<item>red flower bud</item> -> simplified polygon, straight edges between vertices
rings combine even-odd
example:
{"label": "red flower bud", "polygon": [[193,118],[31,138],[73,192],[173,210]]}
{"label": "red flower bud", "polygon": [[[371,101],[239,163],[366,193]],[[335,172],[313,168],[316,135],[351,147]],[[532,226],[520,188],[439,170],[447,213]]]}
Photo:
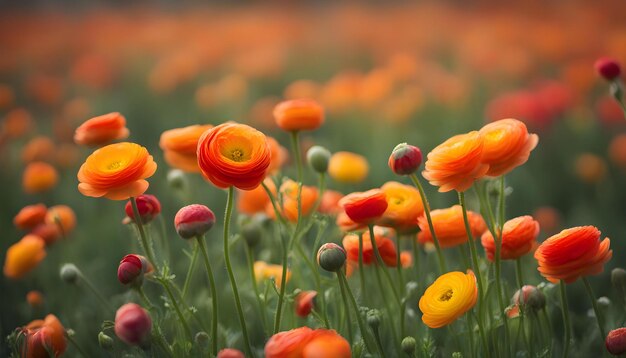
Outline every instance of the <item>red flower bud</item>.
{"label": "red flower bud", "polygon": [[317,295],[317,291],[303,291],[298,294],[295,299],[295,310],[297,315],[304,318],[308,316],[311,312],[315,305],[315,298]]}
{"label": "red flower bud", "polygon": [[230,348],[225,348],[218,352],[217,357],[218,358],[245,358],[245,355],[240,351],[236,349]]}
{"label": "red flower bud", "polygon": [[143,275],[153,271],[153,267],[149,263],[146,258],[140,255],[133,254],[129,254],[122,259],[118,267],[118,280],[125,285],[132,283],[133,284],[141,284],[143,280]]}
{"label": "red flower bud", "polygon": [[[146,224],[153,220],[161,211],[161,205],[158,199],[153,195],[146,194],[142,194],[135,198],[139,215],[143,224]],[[128,217],[134,221],[134,213],[130,199],[126,204],[125,208],[125,212]]]}
{"label": "red flower bud", "polygon": [[422,163],[422,159],[423,159],[421,151],[418,147],[413,146],[406,143],[401,143],[395,147],[390,156],[388,161],[388,165],[395,174],[400,175],[409,175],[415,173]]}
{"label": "red flower bud", "polygon": [[189,239],[197,236],[202,235],[212,228],[215,222],[215,215],[208,207],[198,204],[193,204],[181,208],[177,213],[174,220],[176,230],[181,237],[185,239]]}
{"label": "red flower bud", "polygon": [[119,308],[116,313],[114,330],[116,334],[121,340],[130,345],[144,345],[148,340],[151,332],[152,322],[151,318],[147,311],[140,306],[134,303],[127,303]]}
{"label": "red flower bud", "polygon": [[607,57],[597,59],[594,65],[596,70],[599,74],[601,76],[606,80],[611,81],[620,76],[621,70],[619,63],[615,60]]}
{"label": "red flower bud", "polygon": [[626,328],[619,328],[613,330],[609,332],[606,338],[605,343],[608,351],[613,355],[620,355],[626,353]]}

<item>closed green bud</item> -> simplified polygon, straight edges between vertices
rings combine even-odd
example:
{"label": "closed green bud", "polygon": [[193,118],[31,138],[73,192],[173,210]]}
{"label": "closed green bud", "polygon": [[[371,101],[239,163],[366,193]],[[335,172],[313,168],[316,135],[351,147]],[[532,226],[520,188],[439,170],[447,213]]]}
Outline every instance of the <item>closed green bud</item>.
{"label": "closed green bud", "polygon": [[245,240],[249,247],[253,247],[257,245],[260,241],[262,237],[262,226],[265,216],[264,214],[257,214],[251,217],[244,215],[240,216],[239,224],[240,230],[240,234]]}
{"label": "closed green bud", "polygon": [[317,257],[318,263],[324,270],[331,272],[336,272],[340,270],[344,265],[346,260],[346,253],[344,249],[340,246],[336,244],[332,243],[327,243],[322,245],[318,251]]}
{"label": "closed green bud", "polygon": [[377,330],[380,325],[381,319],[381,315],[379,311],[375,309],[372,309],[367,312],[367,322],[370,327],[374,330]]}
{"label": "closed green bud", "polygon": [[100,332],[98,335],[98,341],[101,348],[105,350],[109,351],[113,349],[114,342],[112,338],[104,333],[105,332]]}
{"label": "closed green bud", "polygon": [[61,267],[60,271],[60,275],[61,279],[67,283],[71,284],[75,284],[77,282],[80,275],[80,271],[79,270],[74,264],[70,263],[66,263]]}
{"label": "closed green bud", "polygon": [[187,178],[185,174],[182,170],[178,169],[173,169],[168,172],[167,177],[168,184],[173,188],[178,189],[184,189],[187,185],[188,183]]}
{"label": "closed green bud", "polygon": [[414,353],[416,349],[416,344],[417,346],[416,340],[412,337],[408,336],[403,339],[401,343],[401,347],[404,352],[408,355],[412,356]]}
{"label": "closed green bud", "polygon": [[199,331],[195,336],[194,340],[197,345],[203,348],[207,348],[209,345],[210,339],[209,335],[205,332],[203,331]]}
{"label": "closed green bud", "polygon": [[318,173],[323,173],[327,172],[328,167],[331,154],[326,148],[319,146],[312,146],[307,152],[307,160],[312,169]]}
{"label": "closed green bud", "polygon": [[615,288],[622,289],[622,287],[626,287],[626,271],[622,268],[616,268],[611,271],[611,281]]}

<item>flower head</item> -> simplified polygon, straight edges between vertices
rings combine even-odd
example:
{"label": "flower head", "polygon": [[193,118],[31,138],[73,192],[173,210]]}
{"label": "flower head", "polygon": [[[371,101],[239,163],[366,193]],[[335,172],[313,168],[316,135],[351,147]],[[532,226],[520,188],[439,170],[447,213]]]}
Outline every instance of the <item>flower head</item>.
{"label": "flower head", "polygon": [[[158,199],[153,195],[147,194],[143,194],[136,197],[136,203],[139,215],[142,223],[146,224],[152,221],[161,211],[161,205]],[[125,212],[128,218],[135,221],[134,212],[132,207],[132,203],[128,201],[125,206]]]}
{"label": "flower head", "polygon": [[294,305],[295,303],[295,310],[296,314],[300,317],[307,317],[315,306],[315,299],[317,295],[317,291],[301,291],[295,298]]}
{"label": "flower head", "polygon": [[355,192],[347,195],[342,198],[339,203],[344,209],[349,218],[353,221],[360,224],[369,224],[379,219],[385,212],[388,206],[387,200],[385,192],[380,189],[372,189],[365,192]]}
{"label": "flower head", "polygon": [[369,165],[366,158],[358,154],[344,151],[340,151],[333,154],[330,159],[328,166],[328,172],[331,178],[341,183],[356,184],[365,180],[369,172]]}
{"label": "flower head", "polygon": [[[397,266],[397,256],[398,254],[394,243],[390,236],[390,231],[381,227],[374,227],[376,245],[384,263],[388,266]],[[343,237],[342,244],[346,251],[348,260],[354,263],[358,263],[359,259],[359,237],[355,234],[349,234]],[[371,265],[374,261],[374,253],[372,241],[368,230],[362,234],[363,248],[362,247],[363,265]]]}
{"label": "flower head", "polygon": [[56,169],[50,164],[43,162],[30,162],[24,170],[22,178],[22,187],[27,194],[34,194],[46,192],[53,188],[58,183],[58,174]]}
{"label": "flower head", "polygon": [[245,355],[240,351],[236,349],[232,348],[227,348],[220,350],[217,355],[217,358],[245,358]]}
{"label": "flower head", "polygon": [[[253,266],[254,273],[257,281],[261,282],[265,280],[273,279],[279,289],[282,283],[282,274],[283,266],[281,265],[269,264],[263,261],[256,261]],[[286,281],[287,283],[290,279],[291,274],[290,270],[287,270],[286,275]]]}
{"label": "flower head", "polygon": [[392,227],[404,231],[416,229],[418,226],[418,218],[424,211],[423,204],[419,192],[415,187],[392,181],[384,184],[381,189],[386,195],[388,206],[384,213],[377,223],[382,226]]}
{"label": "flower head", "polygon": [[478,296],[478,292],[476,278],[471,270],[466,274],[456,271],[447,273],[437,278],[433,284],[427,288],[424,294],[419,301],[419,307],[423,314],[422,320],[429,328],[439,328],[447,325],[451,323],[473,307],[476,303]]}
{"label": "flower head", "polygon": [[[430,213],[433,225],[438,241],[442,248],[447,248],[456,246],[464,243],[468,241],[468,236],[465,228],[462,209],[461,205],[455,205],[449,208],[434,210]],[[469,210],[467,213],[471,231],[474,239],[478,238],[487,228],[486,224],[481,215]],[[426,217],[423,215],[418,218],[418,223],[421,231],[418,234],[418,241],[421,243],[434,242]]]}
{"label": "flower head", "polygon": [[314,130],[320,127],[324,122],[324,110],[316,101],[308,99],[294,99],[281,102],[274,108],[273,114],[277,125],[282,129],[288,132],[306,130]]}
{"label": "flower head", "polygon": [[515,119],[503,119],[485,125],[480,131],[483,138],[483,153],[482,162],[490,166],[486,174],[488,176],[495,177],[507,174],[516,167],[522,165],[527,161],[531,151],[535,148],[538,142],[538,136],[535,134],[529,134],[524,123]]}
{"label": "flower head", "polygon": [[45,219],[45,223],[49,225],[55,225],[61,230],[63,235],[69,234],[76,226],[76,217],[75,213],[73,209],[66,205],[56,205],[49,208],[46,215]]}
{"label": "flower head", "polygon": [[183,207],[179,210],[175,216],[174,222],[177,233],[184,239],[189,239],[204,234],[211,229],[214,224],[216,219],[214,213],[206,206],[198,204],[194,204]]}
{"label": "flower head", "polygon": [[67,347],[67,343],[65,335],[65,329],[58,319],[55,315],[49,314],[42,320],[34,320],[26,326],[21,329],[26,338],[25,351],[23,357],[31,358],[60,357],[65,353]]}
{"label": "flower head", "polygon": [[44,298],[41,292],[34,290],[28,292],[26,296],[26,300],[31,307],[36,308],[40,308],[43,306],[44,302]]}
{"label": "flower head", "polygon": [[47,207],[43,204],[39,203],[39,204],[28,205],[22,208],[14,218],[13,222],[16,227],[23,230],[27,230],[31,229],[44,222],[47,212]]}
{"label": "flower head", "polygon": [[129,131],[126,127],[126,118],[119,113],[115,112],[92,118],[86,121],[77,128],[74,135],[74,142],[81,145],[94,146],[98,146],[106,144],[116,140],[121,140],[127,138],[129,135]]}
{"label": "flower head", "polygon": [[143,345],[149,339],[152,326],[152,321],[149,313],[140,306],[134,303],[126,303],[117,310],[115,317],[115,324],[114,329],[116,334],[121,340],[130,345]]}
{"label": "flower head", "polygon": [[414,173],[418,169],[422,162],[423,157],[421,151],[418,147],[413,146],[406,143],[401,143],[395,147],[390,156],[388,162],[390,168],[396,175],[409,175]]}
{"label": "flower head", "polygon": [[345,358],[351,357],[351,352],[350,343],[333,330],[321,329],[312,329],[308,327],[301,327],[288,331],[280,332],[272,336],[266,344],[264,351],[266,358],[318,358],[322,357]]}
{"label": "flower head", "polygon": [[153,271],[153,268],[144,256],[133,254],[129,254],[124,257],[119,264],[117,273],[118,281],[124,285],[131,284],[141,284],[143,280],[143,276]]}
{"label": "flower head", "polygon": [[611,81],[620,76],[621,72],[621,68],[619,63],[614,59],[606,57],[602,57],[597,60],[594,64],[595,69],[601,77],[609,81]]}
{"label": "flower head", "polygon": [[187,172],[199,172],[197,157],[197,150],[198,142],[203,133],[214,126],[208,124],[206,125],[195,125],[168,130],[161,134],[159,145],[164,152],[164,158],[168,165],[174,168],[180,169]]}
{"label": "flower head", "polygon": [[[298,218],[298,183],[292,180],[285,180],[280,188],[280,195],[282,196],[281,211],[283,216],[288,220],[292,222],[296,222]],[[318,195],[318,191],[316,187],[308,186],[303,185],[301,191],[300,202],[303,217],[309,214],[315,205]],[[266,206],[266,211],[270,217],[274,217],[274,211],[270,202]]]}
{"label": "flower head", "polygon": [[626,328],[622,327],[617,329],[611,330],[608,334],[605,340],[605,344],[608,351],[613,355],[617,356],[626,353]]}
{"label": "flower head", "polygon": [[[521,216],[507,221],[504,225],[503,229],[501,249],[500,255],[503,260],[511,260],[516,259],[530,252],[536,243],[536,239],[539,233],[540,229],[539,223],[530,216]],[[488,259],[493,262],[495,255],[495,242],[492,233],[487,230],[482,236],[481,240],[482,244],[485,249]]]}
{"label": "flower head", "polygon": [[44,240],[37,236],[30,234],[23,237],[21,240],[9,247],[7,251],[3,271],[6,277],[14,279],[18,279],[24,276],[38,266],[41,261],[46,257],[45,244]]}

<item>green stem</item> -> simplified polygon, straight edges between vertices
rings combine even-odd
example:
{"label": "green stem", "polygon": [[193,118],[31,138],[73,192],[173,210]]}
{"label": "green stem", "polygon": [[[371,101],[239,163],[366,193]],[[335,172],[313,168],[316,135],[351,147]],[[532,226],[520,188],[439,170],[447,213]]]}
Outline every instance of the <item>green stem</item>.
{"label": "green stem", "polygon": [[104,298],[104,297],[99,291],[86,276],[84,276],[82,272],[79,272],[80,277],[82,282],[84,282],[87,287],[100,301],[106,308],[112,312],[116,311],[107,299]]}
{"label": "green stem", "polygon": [[365,281],[364,265],[363,260],[363,232],[359,231],[358,233],[359,245],[359,254],[358,261],[359,271],[360,285],[361,290],[360,294],[364,302],[365,300],[365,286],[366,288]]}
{"label": "green stem", "polygon": [[323,289],[319,272],[312,260],[307,256],[299,242],[294,246],[296,246],[297,252],[302,258],[312,272],[315,283],[317,293],[319,294],[321,306],[322,310],[321,310],[324,323],[327,327],[330,326],[327,316],[325,298],[323,293]]}
{"label": "green stem", "polygon": [[163,218],[163,215],[158,215],[159,225],[161,234],[162,244],[163,255],[167,261],[170,261],[170,246],[166,231],[165,224],[165,222]]}
{"label": "green stem", "polygon": [[[397,272],[399,283],[398,287],[400,295],[404,295],[404,283],[403,270],[401,260],[400,235],[396,230],[396,249],[397,253],[396,262]],[[404,337],[404,335],[401,336]]]}
{"label": "green stem", "polygon": [[211,327],[212,351],[213,355],[217,355],[218,322],[218,302],[217,291],[214,277],[203,236],[200,235],[196,237],[198,245],[203,257],[204,263],[207,273],[207,277],[209,281],[210,288],[212,301],[212,323]]}
{"label": "green stem", "polygon": [[522,266],[520,257],[516,261],[516,269],[517,285],[519,288],[520,292],[518,300],[519,300],[518,306],[519,311],[520,323],[520,328],[522,332],[522,337],[527,350],[528,349],[531,357],[534,357],[533,346],[529,341],[526,331],[525,318],[526,310],[524,298],[523,285]]}
{"label": "green stem", "polygon": [[282,263],[281,284],[275,316],[274,325],[274,334],[279,333],[280,327],[284,297],[286,288],[286,277],[288,262],[288,247],[281,235],[282,251],[283,254],[282,259]]}
{"label": "green stem", "polygon": [[147,306],[148,310],[152,310],[155,307],[145,293],[142,286],[136,286],[135,290],[141,298],[146,306]]}
{"label": "green stem", "polygon": [[[342,270],[336,272],[340,284],[347,293],[348,298],[354,310],[362,337],[369,352],[373,354],[375,351],[375,344],[371,344],[371,339],[369,335],[360,313],[359,308],[355,299],[348,284],[346,277]],[[378,352],[382,355],[384,353]]]}
{"label": "green stem", "polygon": [[320,206],[323,199],[323,195],[325,191],[326,187],[326,177],[325,173],[321,173],[319,174],[318,187],[318,196],[314,205],[311,211],[310,212],[311,214],[316,213]]}
{"label": "green stem", "polygon": [[569,313],[568,303],[567,298],[566,286],[565,282],[561,279],[559,286],[560,286],[561,304],[564,326],[563,354],[562,355],[563,358],[567,358],[568,357],[570,338],[571,340],[571,323]]}
{"label": "green stem", "polygon": [[[86,358],[90,357],[83,349],[74,339],[73,335],[67,334],[67,332],[65,332],[65,335],[70,342],[82,356]],[[53,354],[50,356],[54,356],[54,354]]]}
{"label": "green stem", "polygon": [[603,316],[597,304],[597,301],[594,294],[591,286],[586,276],[582,278],[582,279],[589,297],[592,303],[592,305],[596,318],[601,336],[601,339],[605,339],[606,335],[604,327],[604,323]]}
{"label": "green stem", "polygon": [[190,282],[192,278],[195,268],[197,259],[199,252],[199,246],[196,242],[193,249],[193,251],[191,261],[189,266],[188,269],[184,283],[182,293],[182,297],[185,298],[187,294],[189,287]]}
{"label": "green stem", "polygon": [[133,211],[133,214],[135,219],[134,221],[138,229],[140,235],[141,243],[146,253],[147,258],[154,268],[157,273],[159,272],[159,268],[156,263],[155,256],[152,250],[152,247],[148,239],[143,226],[137,205],[135,197],[130,197],[130,200]]}
{"label": "green stem", "polygon": [[250,276],[253,288],[259,307],[259,314],[260,314],[264,332],[267,334],[267,320],[265,312],[266,309],[262,299],[261,299],[256,277],[254,270],[254,263],[253,250],[251,246],[246,246],[246,255],[248,263]]}
{"label": "green stem", "polygon": [[372,329],[374,334],[376,344],[380,353],[382,358],[386,358],[385,350],[384,350],[381,339],[378,327],[376,327]]}
{"label": "green stem", "polygon": [[180,308],[176,299],[173,294],[169,285],[165,278],[160,280],[160,281],[166,292],[169,297],[173,307],[174,307],[175,311],[179,318],[189,341],[193,343],[193,336],[190,328]]}
{"label": "green stem", "polygon": [[[347,293],[342,280],[341,280],[339,271],[337,273],[340,289],[341,294],[345,309],[344,311],[346,315],[346,319],[345,323],[347,324],[348,336],[349,341],[351,345],[354,343],[353,339],[352,328],[352,324],[350,310],[350,305],[348,302]],[[337,327],[339,327],[341,322],[339,322]],[[359,313],[357,310],[357,317]]]}

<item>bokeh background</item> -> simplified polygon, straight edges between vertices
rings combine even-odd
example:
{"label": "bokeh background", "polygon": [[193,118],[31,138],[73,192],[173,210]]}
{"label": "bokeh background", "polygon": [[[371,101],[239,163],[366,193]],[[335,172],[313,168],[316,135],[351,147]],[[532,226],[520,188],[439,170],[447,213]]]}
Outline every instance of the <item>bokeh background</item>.
{"label": "bokeh background", "polygon": [[[312,97],[326,106],[327,122],[320,130],[304,135],[304,145],[321,144],[333,151],[348,150],[367,156],[371,169],[366,181],[354,187],[330,181],[330,188],[346,192],[380,186],[387,180],[398,180],[386,166],[388,155],[397,143],[406,142],[419,146],[426,153],[451,135],[479,128],[490,120],[513,117],[524,121],[541,139],[529,162],[506,178],[513,191],[507,201],[507,216],[534,214],[542,224],[542,239],[566,226],[597,225],[611,239],[615,254],[607,269],[625,265],[626,199],[626,121],[620,108],[608,94],[608,84],[596,75],[592,63],[602,55],[626,61],[626,5],[621,0],[599,2],[577,1],[472,2],[458,1],[387,2],[258,2],[253,4],[217,2],[210,5],[193,2],[179,4],[132,2],[81,4],[38,1],[29,5],[0,2],[0,255],[24,235],[12,225],[13,216],[25,205],[41,202],[47,205],[66,204],[76,211],[79,223],[72,234],[49,249],[47,258],[32,274],[19,281],[0,278],[0,337],[46,312],[54,312],[94,356],[99,356],[96,340],[101,320],[114,318],[103,313],[91,293],[63,283],[57,275],[60,264],[73,261],[114,302],[124,302],[129,296],[115,278],[118,262],[135,244],[129,229],[121,223],[124,203],[84,197],[77,192],[76,172],[89,151],[72,143],[74,128],[90,117],[116,111],[126,116],[132,140],[148,148],[160,166],[148,190],[162,201],[164,224],[175,253],[170,264],[182,277],[189,259],[181,252],[189,246],[175,235],[172,216],[187,201],[167,184],[168,167],[157,144],[163,130],[201,123],[217,124],[229,120],[250,124],[288,145],[288,136],[277,129],[272,118],[273,105],[285,98]],[[50,191],[27,194],[22,185],[23,168],[31,161],[46,161],[58,169],[59,181]],[[220,219],[226,195],[196,176],[189,177],[193,199],[214,209]],[[586,332],[588,301],[571,299],[578,334]],[[430,186],[426,187],[434,209],[454,204],[455,194],[439,194]],[[37,289],[45,295],[45,310],[35,313],[25,300],[27,291]],[[598,296],[613,296],[608,273],[592,280]],[[529,257],[528,281],[541,282]],[[208,245],[218,253],[221,243],[216,233]],[[583,294],[582,284],[571,285],[571,296]],[[235,251],[236,261],[244,263],[243,254]],[[0,355],[8,353],[2,341]],[[306,183],[315,184],[311,172]],[[260,254],[275,258],[272,251]]]}

